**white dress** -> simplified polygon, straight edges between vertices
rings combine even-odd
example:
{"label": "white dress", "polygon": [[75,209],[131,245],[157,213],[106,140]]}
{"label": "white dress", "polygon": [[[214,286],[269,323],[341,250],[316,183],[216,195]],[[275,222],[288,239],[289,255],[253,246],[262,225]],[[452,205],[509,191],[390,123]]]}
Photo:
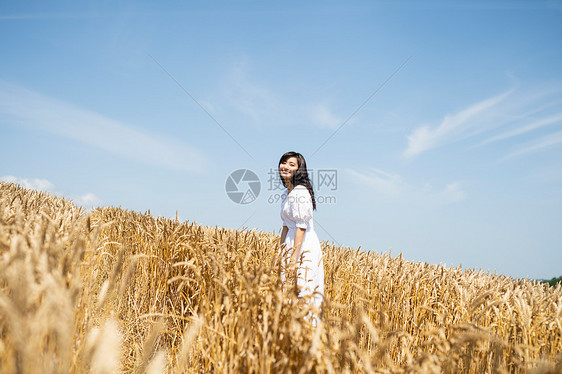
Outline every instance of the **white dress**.
{"label": "white dress", "polygon": [[297,272],[298,279],[297,284],[300,288],[299,296],[312,295],[314,304],[320,307],[322,302],[324,291],[324,273],[322,252],[319,240],[314,230],[313,221],[313,206],[311,196],[306,187],[302,185],[297,185],[288,195],[286,190],[282,197],[281,208],[281,217],[284,226],[288,226],[288,232],[285,239],[286,248],[292,248],[294,244],[294,240],[297,227],[306,229],[303,241],[300,249],[299,260],[300,265]]}

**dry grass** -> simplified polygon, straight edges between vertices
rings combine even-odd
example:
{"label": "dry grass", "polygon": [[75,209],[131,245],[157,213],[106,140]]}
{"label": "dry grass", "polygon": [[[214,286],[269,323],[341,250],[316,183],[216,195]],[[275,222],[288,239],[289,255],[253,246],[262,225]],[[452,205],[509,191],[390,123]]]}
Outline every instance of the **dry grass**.
{"label": "dry grass", "polygon": [[277,235],[255,231],[240,231],[202,226],[109,207],[87,213],[66,200],[6,183],[0,183],[0,373],[105,373],[122,372],[155,373],[278,373],[292,372],[431,373],[562,373],[562,288],[468,270],[409,262],[397,257],[323,244],[326,279],[326,299],[319,327],[315,328],[305,318],[311,306],[281,283]]}

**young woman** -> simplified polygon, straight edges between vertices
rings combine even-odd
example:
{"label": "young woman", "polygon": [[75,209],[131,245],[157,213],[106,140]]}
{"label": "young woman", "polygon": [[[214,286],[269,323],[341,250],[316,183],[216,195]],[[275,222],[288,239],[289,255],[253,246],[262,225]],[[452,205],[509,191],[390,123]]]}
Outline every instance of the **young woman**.
{"label": "young woman", "polygon": [[[289,249],[290,258],[288,258],[289,266],[296,266],[296,282],[300,289],[299,296],[312,295],[314,304],[320,307],[322,302],[324,290],[324,274],[321,245],[313,227],[313,212],[316,208],[314,193],[308,174],[305,158],[300,153],[292,152],[286,152],[279,161],[279,173],[282,183],[288,189],[283,195],[281,206],[281,217],[283,224],[280,241],[281,246],[285,245],[285,249]],[[293,282],[295,278],[286,280]]]}

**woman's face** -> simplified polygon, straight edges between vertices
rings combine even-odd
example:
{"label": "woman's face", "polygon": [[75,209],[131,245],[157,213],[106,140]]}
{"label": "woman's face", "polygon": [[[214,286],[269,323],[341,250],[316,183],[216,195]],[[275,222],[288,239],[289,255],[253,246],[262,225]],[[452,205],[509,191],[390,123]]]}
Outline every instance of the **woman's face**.
{"label": "woman's face", "polygon": [[291,179],[295,174],[299,167],[298,162],[296,157],[290,157],[279,165],[279,171],[282,178],[286,181],[290,181]]}

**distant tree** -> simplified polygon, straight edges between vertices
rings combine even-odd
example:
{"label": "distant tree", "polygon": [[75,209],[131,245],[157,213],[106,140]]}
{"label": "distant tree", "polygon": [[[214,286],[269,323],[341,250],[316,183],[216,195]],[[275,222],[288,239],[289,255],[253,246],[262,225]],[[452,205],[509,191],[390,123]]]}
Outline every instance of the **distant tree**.
{"label": "distant tree", "polygon": [[561,276],[557,278],[552,278],[551,280],[547,281],[544,282],[547,283],[552,286],[556,286],[556,284],[562,283],[562,276]]}

